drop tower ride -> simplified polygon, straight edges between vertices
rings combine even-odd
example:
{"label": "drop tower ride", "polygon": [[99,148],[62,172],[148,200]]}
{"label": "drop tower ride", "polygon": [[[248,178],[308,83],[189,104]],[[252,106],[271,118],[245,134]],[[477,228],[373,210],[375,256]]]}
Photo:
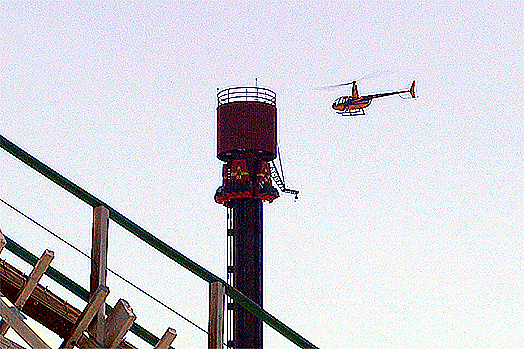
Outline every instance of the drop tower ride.
{"label": "drop tower ride", "polygon": [[[263,264],[263,201],[271,202],[279,196],[277,189],[272,186],[270,163],[277,156],[277,129],[276,94],[268,89],[256,87],[236,87],[219,91],[217,95],[218,102],[217,111],[217,158],[223,161],[223,182],[215,194],[215,201],[227,207],[228,211],[227,239],[228,243],[228,282],[262,308]],[[237,304],[228,300],[227,309],[227,346],[233,348],[262,348],[262,322]]]}

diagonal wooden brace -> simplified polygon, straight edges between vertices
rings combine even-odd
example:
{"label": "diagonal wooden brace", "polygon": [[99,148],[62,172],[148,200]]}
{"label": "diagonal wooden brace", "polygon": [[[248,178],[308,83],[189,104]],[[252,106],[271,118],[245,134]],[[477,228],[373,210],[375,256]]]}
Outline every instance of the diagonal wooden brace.
{"label": "diagonal wooden brace", "polygon": [[109,293],[109,289],[105,286],[101,285],[94,293],[91,298],[89,302],[81,314],[70,333],[68,337],[66,337],[60,347],[60,349],[69,349],[73,348],[82,336],[83,333],[87,328],[89,324],[98,312],[99,308],[104,304],[106,298]]}
{"label": "diagonal wooden brace", "polygon": [[20,337],[33,349],[51,349],[50,345],[42,339],[27,321],[27,319],[4,295],[0,293],[0,316],[7,321],[7,322]]}
{"label": "diagonal wooden brace", "polygon": [[176,330],[172,328],[168,328],[162,337],[158,342],[154,348],[155,349],[168,349],[176,337],[177,335]]}
{"label": "diagonal wooden brace", "polygon": [[104,338],[104,348],[108,348],[113,349],[119,346],[128,330],[130,329],[136,319],[136,316],[127,301],[120,299],[109,314],[105,321],[105,325],[104,325],[106,332]]}
{"label": "diagonal wooden brace", "polygon": [[[54,257],[54,253],[52,251],[46,250],[33,269],[28,278],[24,286],[20,291],[14,305],[17,309],[21,310],[31,295],[38,284],[41,278],[49,266],[52,261]],[[5,335],[9,328],[9,326],[5,320],[0,320],[0,335]]]}

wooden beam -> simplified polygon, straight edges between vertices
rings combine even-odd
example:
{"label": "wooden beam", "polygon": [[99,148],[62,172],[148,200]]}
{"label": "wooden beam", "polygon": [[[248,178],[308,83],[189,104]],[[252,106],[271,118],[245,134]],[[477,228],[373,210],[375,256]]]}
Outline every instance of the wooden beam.
{"label": "wooden beam", "polygon": [[105,322],[105,328],[106,330],[104,344],[104,348],[117,348],[123,340],[124,336],[131,327],[136,319],[136,316],[127,301],[120,299],[110,313]]}
{"label": "wooden beam", "polygon": [[[21,290],[18,296],[16,301],[14,302],[14,306],[21,310],[35,289],[39,282],[41,278],[49,266],[54,257],[54,253],[52,251],[46,250],[33,269],[28,278],[24,286]],[[2,319],[0,322],[0,335],[5,335],[10,327],[7,322]]]}
{"label": "wooden beam", "polygon": [[[93,219],[92,238],[91,261],[90,292],[90,296],[97,290],[99,286],[107,286],[107,259],[108,237],[109,213],[108,209],[103,206],[98,206],[93,208]],[[90,332],[92,333],[97,342],[104,343],[104,336],[106,332],[104,328],[105,314],[105,306],[101,306],[89,327]]]}
{"label": "wooden beam", "polygon": [[[54,294],[48,289],[40,285],[38,285],[22,309],[25,314],[37,321],[59,336],[63,338],[70,332],[81,312]],[[12,303],[16,302],[17,298],[27,281],[28,277],[5,261],[0,259],[0,292],[4,294]]]}
{"label": "wooden beam", "polygon": [[[66,302],[41,285],[38,285],[22,310],[25,314],[41,324],[62,338],[67,337],[82,312]],[[3,260],[0,260],[0,292],[4,294],[11,302],[15,302],[20,291],[27,282],[27,276]],[[123,349],[136,349],[133,345],[123,340],[118,348]]]}
{"label": "wooden beam", "polygon": [[162,337],[159,341],[154,348],[155,349],[168,349],[176,337],[177,335],[176,330],[172,328],[168,328]]}
{"label": "wooden beam", "polygon": [[3,294],[0,294],[0,315],[29,346],[34,349],[51,349],[51,346],[42,339],[35,331],[27,321],[27,317],[22,314]]}
{"label": "wooden beam", "polygon": [[104,303],[106,298],[109,293],[109,289],[106,287],[101,285],[94,294],[91,298],[89,302],[80,316],[76,322],[70,334],[63,342],[60,347],[60,349],[69,349],[73,348],[81,337],[83,333],[87,328],[89,324],[97,314],[99,309]]}
{"label": "wooden beam", "polygon": [[222,349],[223,345],[224,317],[224,302],[225,286],[220,282],[210,283],[210,292],[209,315],[208,342],[208,349]]}

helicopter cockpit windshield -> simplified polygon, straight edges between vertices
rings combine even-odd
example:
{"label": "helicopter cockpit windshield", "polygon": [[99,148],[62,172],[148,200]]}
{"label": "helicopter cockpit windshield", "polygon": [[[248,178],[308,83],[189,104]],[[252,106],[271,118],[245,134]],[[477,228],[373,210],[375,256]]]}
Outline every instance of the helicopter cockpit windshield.
{"label": "helicopter cockpit windshield", "polygon": [[337,98],[333,103],[333,106],[337,106],[342,104],[346,104],[348,99],[348,97],[346,96],[345,96]]}

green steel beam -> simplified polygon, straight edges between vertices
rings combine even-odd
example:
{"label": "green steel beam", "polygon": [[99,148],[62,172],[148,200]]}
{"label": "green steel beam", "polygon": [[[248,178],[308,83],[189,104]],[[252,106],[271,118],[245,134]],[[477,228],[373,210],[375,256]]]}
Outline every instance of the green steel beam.
{"label": "green steel beam", "polygon": [[226,294],[256,317],[263,321],[286,338],[301,348],[318,348],[263,309],[257,304],[221,279],[171,247],[142,228],[130,220],[114,209],[55,171],[1,135],[0,136],[0,146],[9,153],[53,182],[92,207],[103,206],[109,210],[109,216],[113,221],[133,234],[169,258],[209,283],[218,281],[225,285],[226,290]]}
{"label": "green steel beam", "polygon": [[[89,292],[81,286],[54,268],[50,266],[45,273],[48,277],[56,282],[65,288],[84,301],[89,302]],[[35,266],[39,258],[8,237],[4,235],[7,243],[5,248],[27,263],[33,266]],[[149,344],[155,346],[160,339],[138,324],[134,323],[131,328],[130,331]],[[106,304],[106,312],[109,314],[113,308]]]}

